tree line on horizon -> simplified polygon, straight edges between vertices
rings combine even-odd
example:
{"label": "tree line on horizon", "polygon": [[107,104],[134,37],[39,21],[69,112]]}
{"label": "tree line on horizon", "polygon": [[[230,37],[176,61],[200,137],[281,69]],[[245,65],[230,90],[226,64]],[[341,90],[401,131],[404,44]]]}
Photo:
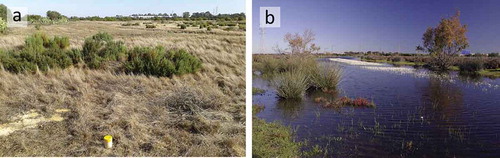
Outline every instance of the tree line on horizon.
{"label": "tree line on horizon", "polygon": [[[121,15],[113,16],[107,16],[103,17],[97,16],[92,16],[82,17],[74,16],[68,17],[56,11],[48,10],[45,16],[51,20],[67,19],[74,21],[79,20],[102,21],[120,21],[143,20],[147,19],[152,20],[163,20],[186,21],[197,21],[206,20],[229,21],[245,21],[246,18],[245,13],[223,14],[214,15],[209,12],[196,12],[192,14],[188,12],[184,12],[182,16],[178,16],[176,13],[170,14],[165,13],[155,14],[150,13],[144,14],[133,14],[130,16],[119,16]],[[41,15],[28,15],[28,21],[35,21],[39,20],[43,18]],[[152,16],[151,18],[147,18],[142,16]]]}

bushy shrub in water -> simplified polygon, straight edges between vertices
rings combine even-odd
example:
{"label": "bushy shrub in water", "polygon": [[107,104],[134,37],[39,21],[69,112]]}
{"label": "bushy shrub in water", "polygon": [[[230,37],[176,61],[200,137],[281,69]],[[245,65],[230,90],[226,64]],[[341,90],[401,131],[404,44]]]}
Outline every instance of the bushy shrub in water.
{"label": "bushy shrub in water", "polygon": [[113,37],[107,33],[99,33],[86,39],[83,46],[82,55],[83,59],[90,68],[102,68],[102,62],[109,61],[119,61],[125,58],[126,54],[126,48],[123,43],[124,42],[118,41],[113,41]]}

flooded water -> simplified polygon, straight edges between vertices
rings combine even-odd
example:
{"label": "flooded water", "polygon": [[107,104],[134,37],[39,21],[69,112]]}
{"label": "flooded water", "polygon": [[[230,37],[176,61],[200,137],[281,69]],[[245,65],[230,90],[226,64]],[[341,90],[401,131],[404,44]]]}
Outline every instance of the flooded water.
{"label": "flooded water", "polygon": [[[324,149],[323,154],[317,157],[465,157],[500,157],[500,79],[476,78],[462,77],[456,74],[442,75],[435,74],[423,69],[415,69],[411,67],[396,67],[385,64],[362,62],[355,59],[335,58],[318,60],[322,64],[340,64],[343,70],[343,79],[339,86],[339,94],[327,94],[317,91],[309,91],[301,101],[282,100],[277,97],[274,89],[270,86],[268,81],[257,77],[253,78],[253,87],[264,89],[265,93],[253,96],[253,103],[265,106],[264,110],[256,115],[267,121],[279,121],[286,125],[290,126],[296,130],[298,140],[308,142],[308,148],[316,145]],[[376,104],[376,108],[360,108],[346,107],[339,109],[324,108],[313,99],[320,96],[333,98],[342,96],[367,98]]]}

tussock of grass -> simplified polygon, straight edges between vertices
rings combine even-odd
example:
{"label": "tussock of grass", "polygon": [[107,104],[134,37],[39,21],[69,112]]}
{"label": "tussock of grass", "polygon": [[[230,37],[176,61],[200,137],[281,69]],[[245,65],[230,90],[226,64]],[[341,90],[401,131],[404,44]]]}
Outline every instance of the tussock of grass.
{"label": "tussock of grass", "polygon": [[204,92],[199,90],[187,87],[181,87],[183,88],[178,88],[174,90],[175,92],[165,97],[162,101],[165,104],[161,105],[169,108],[173,111],[181,113],[187,113],[192,114],[199,113],[207,109],[218,110],[222,105],[218,101],[216,96],[207,96],[208,94],[204,94]]}
{"label": "tussock of grass", "polygon": [[304,55],[278,55],[274,56],[270,55],[257,55],[254,59],[254,69],[261,72],[264,78],[271,78],[273,84],[276,88],[278,96],[285,98],[302,98],[306,90],[312,87],[322,89],[325,91],[334,91],[341,79],[342,73],[341,68],[337,65],[320,65],[312,55]]}
{"label": "tussock of grass", "polygon": [[342,70],[339,65],[335,64],[329,65],[331,64],[327,65],[318,65],[319,68],[317,70],[311,77],[312,83],[315,87],[321,88],[324,92],[335,90],[340,82],[341,80]]}
{"label": "tussock of grass", "polygon": [[292,71],[288,71],[277,74],[276,76],[273,80],[273,85],[276,87],[277,95],[283,98],[290,99],[299,99],[303,97],[305,93],[305,92],[309,86],[309,82],[308,84],[309,79],[308,75],[304,72],[300,70],[290,70]]}

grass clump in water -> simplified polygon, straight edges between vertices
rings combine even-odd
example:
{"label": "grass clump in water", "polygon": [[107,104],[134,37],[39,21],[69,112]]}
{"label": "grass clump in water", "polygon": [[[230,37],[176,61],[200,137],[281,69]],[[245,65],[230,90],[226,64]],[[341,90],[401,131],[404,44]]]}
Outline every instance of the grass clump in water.
{"label": "grass clump in water", "polygon": [[326,92],[332,92],[336,90],[342,76],[342,72],[340,66],[336,65],[322,65],[317,63],[315,56],[302,54],[298,55],[291,54],[293,55],[266,55],[256,56],[254,60],[254,69],[260,72],[264,78],[270,78],[278,93],[278,96],[288,99],[301,99],[307,89],[312,88],[316,88],[321,89]]}
{"label": "grass clump in water", "polygon": [[273,85],[276,87],[277,95],[283,98],[288,99],[299,99],[303,97],[305,93],[305,92],[309,87],[309,77],[304,71],[298,70],[291,70],[293,71],[288,71],[277,74],[275,78],[273,80]]}
{"label": "grass clump in water", "polygon": [[342,70],[341,70],[340,66],[336,65],[318,65],[318,69],[313,74],[311,78],[313,86],[316,87],[321,89],[325,92],[336,90],[337,87],[341,79]]}

